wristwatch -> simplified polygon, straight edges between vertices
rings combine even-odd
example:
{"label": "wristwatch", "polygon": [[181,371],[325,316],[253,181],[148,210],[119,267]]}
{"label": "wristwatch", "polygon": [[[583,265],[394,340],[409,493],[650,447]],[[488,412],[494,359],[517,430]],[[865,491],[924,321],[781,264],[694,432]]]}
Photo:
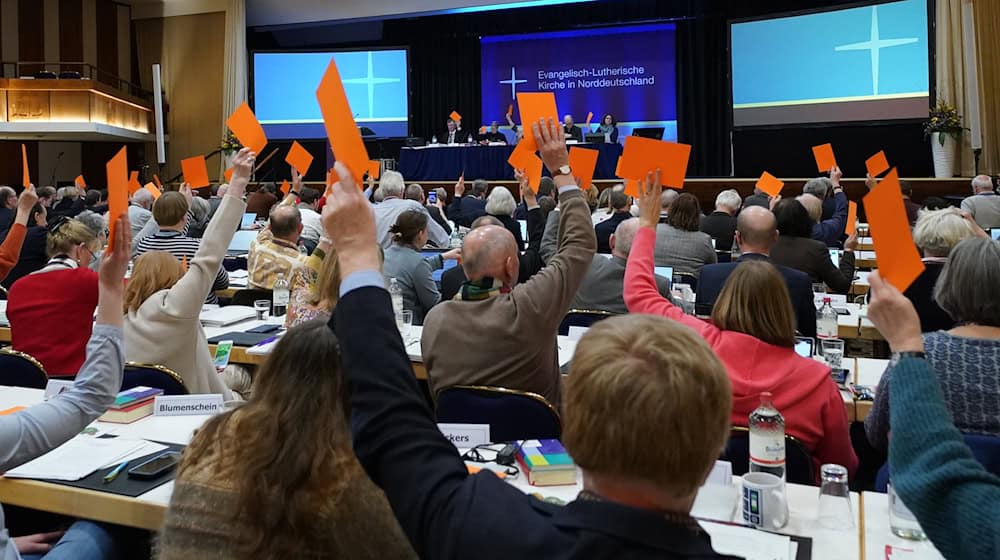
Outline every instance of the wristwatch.
{"label": "wristwatch", "polygon": [[891,356],[890,362],[890,366],[895,366],[900,361],[905,358],[909,358],[926,359],[925,352],[919,351],[905,351],[901,352],[893,352]]}
{"label": "wristwatch", "polygon": [[567,164],[560,167],[552,173],[553,177],[564,175],[571,175],[572,173],[571,167]]}

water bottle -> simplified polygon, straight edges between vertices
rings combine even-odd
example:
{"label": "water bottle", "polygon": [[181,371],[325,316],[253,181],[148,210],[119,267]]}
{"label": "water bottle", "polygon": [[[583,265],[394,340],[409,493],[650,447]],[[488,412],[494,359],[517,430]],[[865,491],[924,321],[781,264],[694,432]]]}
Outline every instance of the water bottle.
{"label": "water bottle", "polygon": [[273,284],[272,317],[282,317],[286,314],[289,301],[289,283],[285,276],[281,275]]}
{"label": "water bottle", "polygon": [[432,136],[431,144],[433,145],[437,145],[438,144],[438,140],[435,134],[434,136]]}
{"label": "water bottle", "polygon": [[785,479],[786,474],[785,461],[785,421],[780,412],[773,405],[771,392],[761,392],[760,397],[760,406],[749,415],[749,468],[751,472],[766,472]]}
{"label": "water bottle", "polygon": [[389,291],[391,297],[393,309],[396,316],[401,316],[403,309],[403,300],[402,289],[396,278],[390,278]]}
{"label": "water bottle", "polygon": [[817,311],[817,338],[838,338],[838,317],[836,312],[833,308],[831,302],[831,298],[825,296],[822,307]]}
{"label": "water bottle", "polygon": [[739,259],[741,255],[741,251],[738,243],[734,237],[731,248],[731,262],[735,262]]}

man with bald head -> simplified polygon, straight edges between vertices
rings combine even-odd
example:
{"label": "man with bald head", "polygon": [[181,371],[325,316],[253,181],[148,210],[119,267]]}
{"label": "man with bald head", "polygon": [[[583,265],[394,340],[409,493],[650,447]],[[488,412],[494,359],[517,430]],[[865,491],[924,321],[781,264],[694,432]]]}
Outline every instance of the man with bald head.
{"label": "man with bald head", "polygon": [[711,315],[712,308],[727,279],[740,263],[754,260],[768,262],[775,266],[784,278],[796,316],[796,328],[803,336],[816,337],[816,311],[813,300],[812,284],[808,275],[800,271],[778,265],[770,259],[770,251],[779,238],[775,216],[770,210],[757,206],[743,208],[738,218],[735,240],[743,253],[736,262],[713,264],[703,266],[697,288],[696,301],[696,314],[701,315]]}
{"label": "man with bald head", "polygon": [[961,204],[961,209],[969,213],[979,226],[985,229],[1000,227],[1000,197],[995,192],[992,178],[987,175],[979,175],[972,180],[973,195],[964,199]]}
{"label": "man with bald head", "polygon": [[271,290],[277,278],[290,279],[292,273],[295,269],[306,267],[309,257],[299,251],[298,244],[303,227],[299,209],[290,203],[291,196],[280,204],[272,208],[268,225],[251,244],[248,259],[248,285],[252,288]]}
{"label": "man with bald head", "polygon": [[582,130],[579,126],[574,124],[574,120],[571,114],[565,114],[563,121],[563,127],[564,133],[567,139],[575,140],[579,142],[583,142],[583,134]]}
{"label": "man with bald head", "polygon": [[453,300],[439,303],[426,315],[421,340],[421,348],[432,396],[436,399],[440,390],[457,385],[485,385],[538,393],[558,407],[560,399],[560,378],[556,340],[557,330],[577,291],[595,253],[596,239],[585,195],[574,182],[563,130],[553,118],[546,122],[533,124],[543,160],[559,190],[560,208],[560,235],[557,252],[548,265],[524,283],[518,283],[519,257],[515,239],[506,228],[488,224],[470,231],[465,237],[462,252],[462,267],[468,279]]}
{"label": "man with bald head", "polygon": [[[606,311],[613,313],[627,313],[628,310],[623,299],[623,289],[625,269],[633,240],[639,227],[639,218],[630,218],[620,223],[611,235],[609,240],[611,255],[595,254],[585,277],[572,303],[571,309]],[[657,288],[662,296],[669,297],[670,291],[670,279],[656,275]]]}

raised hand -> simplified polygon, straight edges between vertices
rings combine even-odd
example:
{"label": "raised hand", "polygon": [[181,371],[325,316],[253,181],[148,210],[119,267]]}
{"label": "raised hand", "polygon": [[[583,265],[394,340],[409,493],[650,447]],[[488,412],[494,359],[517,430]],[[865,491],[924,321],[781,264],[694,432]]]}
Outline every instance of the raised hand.
{"label": "raised hand", "polygon": [[191,209],[193,196],[192,189],[189,183],[185,182],[180,185],[179,191],[184,197],[187,203],[189,209]]}
{"label": "raised hand", "polygon": [[646,178],[639,181],[638,189],[639,189],[638,205],[640,210],[640,227],[647,227],[655,229],[659,221],[661,205],[662,186],[661,183],[661,172],[658,168],[655,172],[649,172]]}
{"label": "raised hand", "polygon": [[835,165],[831,168],[830,172],[830,178],[832,182],[835,186],[839,185],[841,179],[843,174],[839,167]]}
{"label": "raised hand", "polygon": [[459,177],[459,178],[454,187],[454,191],[455,197],[460,197],[464,195],[465,189],[464,174]]}
{"label": "raised hand", "polygon": [[27,224],[26,223],[31,211],[37,202],[38,198],[37,192],[33,185],[29,185],[29,187],[24,189],[18,198],[17,207],[17,217],[18,221],[23,215],[24,220],[17,223]]}
{"label": "raised hand", "polygon": [[525,170],[521,169],[515,169],[514,171],[515,177],[518,181],[520,189],[521,198],[525,201],[526,206],[531,207],[537,206],[537,197],[535,192],[530,185]]}
{"label": "raised hand", "polygon": [[123,213],[115,222],[112,241],[106,248],[101,258],[99,273],[99,297],[96,320],[98,324],[121,326],[123,322],[122,308],[124,287],[123,281],[131,255],[131,229],[127,213]]}
{"label": "raised hand", "polygon": [[[569,157],[565,142],[565,133],[562,126],[550,117],[548,120],[543,119],[531,124],[533,133],[539,148],[542,160],[548,170],[555,175],[562,166],[569,164]],[[571,177],[567,179],[572,181]]]}
{"label": "raised hand", "polygon": [[291,174],[292,180],[290,192],[293,191],[301,193],[302,185],[302,175],[298,171],[298,170],[293,167],[291,169]]}
{"label": "raised hand", "polygon": [[233,163],[233,174],[226,195],[242,199],[245,193],[245,189],[253,172],[256,155],[257,154],[248,148],[243,148],[234,156]]}

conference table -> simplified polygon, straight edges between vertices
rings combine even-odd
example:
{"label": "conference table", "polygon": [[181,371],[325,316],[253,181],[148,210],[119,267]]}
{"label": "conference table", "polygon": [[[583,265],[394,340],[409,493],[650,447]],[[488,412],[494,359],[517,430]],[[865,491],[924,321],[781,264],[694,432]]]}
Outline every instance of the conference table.
{"label": "conference table", "polygon": [[[930,543],[903,541],[889,532],[887,504],[884,494],[866,492],[861,495],[851,492],[853,526],[837,530],[822,528],[817,521],[819,489],[812,486],[788,484],[786,490],[789,507],[789,522],[779,533],[812,538],[812,556],[814,560],[868,558],[882,560],[882,552],[887,545],[914,551],[914,558],[936,559],[941,557]],[[173,480],[135,498],[36,480],[0,478],[0,502],[65,515],[153,531],[159,530],[162,525],[174,486]],[[130,424],[113,424],[94,422],[92,426],[112,435],[185,445],[189,443],[194,433],[210,416],[149,416]],[[710,484],[703,486],[691,512],[701,520],[740,523],[741,515],[738,504],[740,478],[733,476],[732,485]],[[574,499],[581,489],[579,475],[574,485],[539,487],[530,486],[522,475],[504,479],[519,491],[568,502]],[[43,400],[43,390],[0,386],[0,409],[37,404]],[[484,465],[468,463],[480,467]]]}
{"label": "conference table", "polygon": [[[480,178],[494,180],[513,177],[513,171],[507,161],[514,149],[514,145],[432,145],[421,147],[403,147],[400,153],[397,169],[407,181],[454,181],[463,175],[469,181]],[[623,149],[619,143],[580,143],[569,146],[598,150],[598,159],[593,179],[616,179],[615,170]]]}

